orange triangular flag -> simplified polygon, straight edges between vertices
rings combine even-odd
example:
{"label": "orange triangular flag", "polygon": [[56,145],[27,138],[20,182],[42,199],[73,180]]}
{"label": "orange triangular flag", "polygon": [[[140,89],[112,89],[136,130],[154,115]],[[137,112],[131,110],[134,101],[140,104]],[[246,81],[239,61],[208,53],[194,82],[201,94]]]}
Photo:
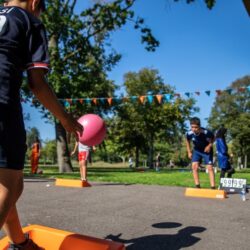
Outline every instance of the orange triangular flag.
{"label": "orange triangular flag", "polygon": [[107,100],[110,106],[112,105],[112,102],[113,98],[107,98]]}
{"label": "orange triangular flag", "polygon": [[139,99],[142,104],[144,103],[145,97],[146,96],[140,96]]}
{"label": "orange triangular flag", "polygon": [[92,100],[95,105],[97,105],[97,98],[93,98]]}
{"label": "orange triangular flag", "polygon": [[66,101],[70,104],[72,104],[72,99],[66,99]]}
{"label": "orange triangular flag", "polygon": [[218,96],[222,94],[222,91],[220,90],[216,90],[216,92]]}
{"label": "orange triangular flag", "polygon": [[159,105],[160,103],[161,105],[162,101],[163,96],[161,95],[156,95],[156,97],[158,101]]}
{"label": "orange triangular flag", "polygon": [[246,89],[243,87],[239,87],[238,90],[240,92],[245,92]]}

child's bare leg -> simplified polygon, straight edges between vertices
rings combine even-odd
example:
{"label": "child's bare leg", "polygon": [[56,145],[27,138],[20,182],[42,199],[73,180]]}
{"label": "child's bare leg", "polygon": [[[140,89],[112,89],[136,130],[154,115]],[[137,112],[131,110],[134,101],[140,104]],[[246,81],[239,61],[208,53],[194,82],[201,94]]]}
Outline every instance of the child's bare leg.
{"label": "child's bare leg", "polygon": [[209,175],[210,181],[210,185],[211,187],[215,187],[215,181],[214,170],[212,165],[207,165],[207,167]]}
{"label": "child's bare leg", "polygon": [[3,228],[5,232],[14,244],[19,244],[25,241],[25,239],[20,223],[16,207],[17,206],[13,206],[10,211],[4,225],[3,224]]}
{"label": "child's bare leg", "polygon": [[83,160],[79,161],[79,165],[80,175],[81,181],[83,177],[83,169],[82,164],[83,166],[83,161],[81,161]]}
{"label": "child's bare leg", "polygon": [[199,178],[198,167],[199,169],[199,162],[193,162],[192,165],[193,174],[194,180],[196,186],[200,185]]}
{"label": "child's bare leg", "polygon": [[16,243],[20,243],[25,241],[24,235],[22,231],[20,223],[15,205],[22,192],[23,188],[23,175],[21,170],[0,169],[0,228],[4,227],[3,228],[6,233],[9,237],[12,242]]}
{"label": "child's bare leg", "polygon": [[87,178],[87,160],[82,160],[80,163],[80,170],[81,180],[86,180]]}

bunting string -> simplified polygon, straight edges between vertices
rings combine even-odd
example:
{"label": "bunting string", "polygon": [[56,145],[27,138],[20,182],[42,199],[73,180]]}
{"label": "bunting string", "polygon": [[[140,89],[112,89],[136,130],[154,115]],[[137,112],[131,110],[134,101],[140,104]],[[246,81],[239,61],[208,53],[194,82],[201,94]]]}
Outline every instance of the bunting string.
{"label": "bunting string", "polygon": [[[175,93],[171,94],[167,93],[153,95],[151,94],[139,96],[106,97],[80,98],[71,98],[59,99],[60,102],[67,108],[73,105],[78,103],[82,104],[95,105],[107,105],[112,106],[118,104],[129,102],[133,103],[137,102],[144,105],[147,101],[150,105],[154,102],[160,104],[165,103],[169,103],[173,100],[177,98],[194,98],[203,94],[210,97],[214,92],[218,96],[225,92],[229,95],[236,93],[250,92],[250,85],[245,87],[241,87],[237,89],[230,89],[222,90],[218,89],[214,91],[208,90],[203,92],[199,91],[191,92],[185,92]],[[22,98],[21,101],[23,102],[27,102],[30,100]]]}

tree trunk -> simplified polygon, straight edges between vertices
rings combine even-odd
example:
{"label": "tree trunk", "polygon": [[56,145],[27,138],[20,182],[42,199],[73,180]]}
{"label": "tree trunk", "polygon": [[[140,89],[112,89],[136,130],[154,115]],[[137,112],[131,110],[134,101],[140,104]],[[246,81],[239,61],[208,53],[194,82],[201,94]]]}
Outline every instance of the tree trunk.
{"label": "tree trunk", "polygon": [[244,161],[244,168],[247,168],[247,164],[248,166],[247,161],[247,154],[245,154]]}
{"label": "tree trunk", "polygon": [[154,147],[154,141],[153,136],[154,135],[150,134],[149,144],[148,159],[148,167],[152,169],[154,168],[153,163]]}
{"label": "tree trunk", "polygon": [[136,146],[136,153],[135,151],[136,156],[135,167],[138,168],[139,166],[139,148],[140,147]]}
{"label": "tree trunk", "polygon": [[56,132],[57,150],[58,163],[59,167],[59,172],[62,173],[69,172],[73,172],[73,168],[71,163],[69,155],[69,151],[67,142],[66,137],[66,132],[62,125],[57,120],[55,123]]}
{"label": "tree trunk", "polygon": [[241,158],[242,157],[238,156],[237,161],[237,168],[240,169],[241,167]]}
{"label": "tree trunk", "polygon": [[121,156],[123,164],[124,165],[126,165],[126,157],[125,156]]}

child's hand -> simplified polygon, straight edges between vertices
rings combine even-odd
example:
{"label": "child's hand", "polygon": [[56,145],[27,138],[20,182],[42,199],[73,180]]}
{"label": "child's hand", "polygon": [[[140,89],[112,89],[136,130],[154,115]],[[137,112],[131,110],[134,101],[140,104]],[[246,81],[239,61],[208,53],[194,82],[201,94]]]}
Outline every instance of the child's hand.
{"label": "child's hand", "polygon": [[205,147],[204,151],[205,153],[209,153],[211,150],[211,146],[209,145]]}
{"label": "child's hand", "polygon": [[83,131],[83,126],[74,119],[73,117],[66,113],[65,117],[64,118],[60,120],[63,126],[68,133],[72,133],[75,135],[77,142],[78,140],[78,132],[81,136]]}
{"label": "child's hand", "polygon": [[188,158],[191,159],[192,159],[192,152],[188,152]]}

